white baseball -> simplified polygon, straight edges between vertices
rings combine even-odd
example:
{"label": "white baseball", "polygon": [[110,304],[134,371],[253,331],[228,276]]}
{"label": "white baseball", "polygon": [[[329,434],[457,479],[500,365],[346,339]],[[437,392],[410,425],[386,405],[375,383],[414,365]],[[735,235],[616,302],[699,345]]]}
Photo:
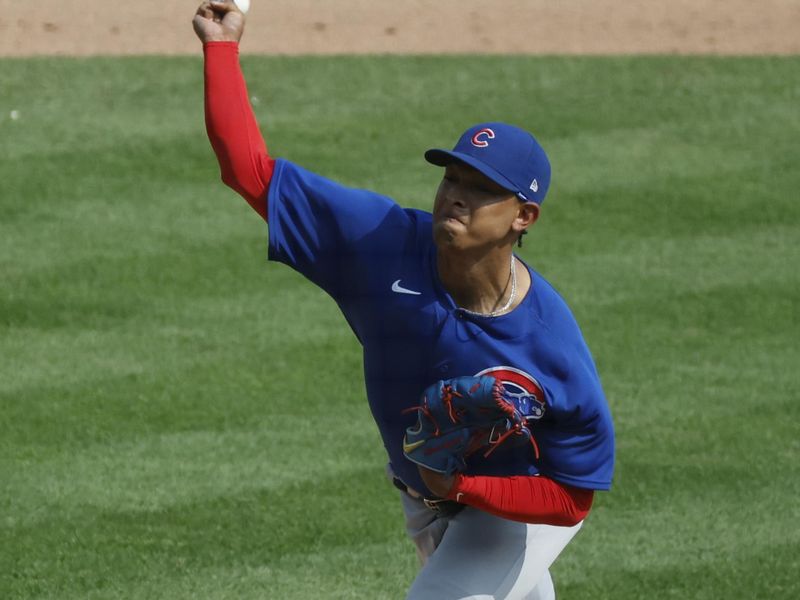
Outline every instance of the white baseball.
{"label": "white baseball", "polygon": [[234,0],[234,2],[241,12],[245,14],[249,11],[250,5],[250,0]]}

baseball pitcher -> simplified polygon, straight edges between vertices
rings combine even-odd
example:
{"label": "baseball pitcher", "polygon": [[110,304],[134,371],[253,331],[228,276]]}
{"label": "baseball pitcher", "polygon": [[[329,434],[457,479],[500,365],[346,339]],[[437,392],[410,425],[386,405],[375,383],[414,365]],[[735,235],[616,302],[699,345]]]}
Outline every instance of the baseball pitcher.
{"label": "baseball pitcher", "polygon": [[244,16],[231,0],[201,3],[192,23],[204,49],[206,128],[225,183],[238,192],[268,224],[269,257],[298,271],[333,298],[362,346],[366,395],[388,456],[387,475],[399,491],[409,533],[422,566],[406,597],[413,600],[498,599],[551,599],[556,596],[548,568],[581,527],[590,510],[595,491],[610,489],[614,463],[614,428],[595,365],[578,326],[565,301],[543,277],[512,252],[538,218],[550,183],[551,169],[545,150],[528,131],[504,123],[486,122],[466,129],[452,149],[428,149],[424,158],[444,171],[430,211],[402,208],[390,198],[370,191],[351,189],[268,153],[253,113],[238,59],[238,44],[244,29]]}

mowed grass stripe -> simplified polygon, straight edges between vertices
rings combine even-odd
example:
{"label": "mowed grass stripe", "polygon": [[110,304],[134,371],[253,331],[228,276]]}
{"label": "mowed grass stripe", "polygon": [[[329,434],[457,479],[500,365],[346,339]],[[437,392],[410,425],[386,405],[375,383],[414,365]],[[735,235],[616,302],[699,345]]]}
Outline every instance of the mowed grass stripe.
{"label": "mowed grass stripe", "polygon": [[[342,600],[358,600],[364,598],[379,600],[392,600],[397,598],[397,590],[406,588],[410,582],[409,573],[416,569],[416,557],[409,553],[407,540],[399,537],[392,543],[360,543],[349,546],[336,546],[333,550],[313,552],[305,549],[299,553],[286,554],[265,565],[252,566],[246,564],[224,567],[204,569],[200,572],[184,570],[179,573],[175,572],[122,586],[113,584],[84,596],[72,596],[75,600],[120,597],[135,599],[163,598],[192,600],[199,597],[236,600],[242,598],[276,597],[315,598],[322,594],[327,598]],[[358,579],[358,587],[353,585],[354,577]],[[358,565],[356,574],[352,565]]]}
{"label": "mowed grass stripe", "polygon": [[[378,484],[371,475],[375,469],[355,469],[349,472],[337,472],[273,489],[235,490],[231,495],[219,496],[198,495],[194,500],[150,510],[117,508],[110,510],[88,506],[59,520],[45,521],[40,526],[11,529],[5,537],[15,546],[37,556],[35,568],[20,555],[12,556],[4,566],[8,578],[17,576],[23,595],[54,595],[70,583],[100,591],[111,583],[117,588],[116,595],[126,597],[143,580],[156,581],[182,577],[222,568],[240,569],[277,565],[290,556],[301,566],[305,555],[323,553],[333,557],[341,550],[368,544],[396,545],[402,534],[393,522],[400,514],[392,486],[385,479]],[[370,517],[356,503],[341,503],[351,493],[370,498]],[[371,521],[375,513],[387,516],[378,524]],[[49,571],[50,577],[37,577],[39,569]],[[301,498],[314,501],[312,510]],[[114,572],[115,576],[110,582],[106,574]],[[300,585],[308,576],[296,578]]]}
{"label": "mowed grass stripe", "polygon": [[[202,73],[199,58],[4,60],[0,84],[0,507],[0,598],[398,598],[415,574],[416,560],[402,529],[396,494],[383,476],[383,452],[363,396],[360,349],[330,298],[282,266],[265,264],[266,229],[239,198],[222,186],[202,124]],[[800,115],[799,58],[643,58],[407,57],[243,58],[255,108],[272,151],[351,185],[379,190],[410,206],[429,208],[440,173],[420,158],[430,145],[447,145],[468,124],[489,119],[507,120],[533,128],[551,153],[556,175],[543,215],[519,253],[553,282],[573,307],[598,363],[618,428],[618,469],[613,493],[598,496],[592,517],[552,570],[560,593],[565,598],[640,598],[659,590],[659,597],[796,597],[798,496],[798,291]]]}
{"label": "mowed grass stripe", "polygon": [[[138,346],[132,351],[117,350],[128,346],[128,339],[117,336],[84,336],[85,346],[70,343],[67,336],[59,342],[78,356],[60,359],[57,339],[50,355],[43,356],[38,370],[29,364],[37,358],[35,352],[13,362],[20,369],[27,368],[28,382],[39,371],[46,380],[37,386],[25,385],[1,395],[10,426],[1,444],[8,458],[29,452],[58,453],[70,446],[82,447],[88,444],[148,433],[245,426],[271,417],[275,414],[320,411],[319,415],[304,417],[309,420],[331,413],[331,419],[355,405],[367,415],[361,381],[355,377],[339,380],[335,375],[336,396],[322,392],[323,386],[331,385],[330,375],[314,376],[299,370],[296,365],[307,360],[309,344],[313,344],[316,352],[325,354],[325,369],[347,374],[361,367],[357,345],[340,333],[330,340],[311,334],[307,340],[259,344],[259,340],[214,339],[213,332],[208,337],[184,336],[180,343],[159,344],[160,338],[149,338],[150,346],[134,339]],[[240,343],[251,349],[252,356],[226,355],[226,348]],[[164,353],[164,363],[146,355],[147,351]],[[95,349],[96,345],[110,347],[105,355]],[[275,359],[259,357],[253,348]],[[47,369],[52,361],[61,370]],[[296,416],[283,426],[288,427],[297,420]],[[164,334],[175,337],[174,330]]]}
{"label": "mowed grass stripe", "polygon": [[[377,433],[370,428],[368,416],[359,409],[337,416],[311,417],[291,428],[282,425],[297,419],[292,413],[272,411],[269,418],[251,425],[254,430],[219,431],[211,430],[142,435],[137,438],[101,443],[47,460],[32,460],[5,482],[12,502],[8,525],[15,529],[26,528],[41,522],[45,525],[93,510],[116,512],[156,512],[206,499],[233,497],[255,491],[270,492],[290,489],[311,480],[321,482],[330,478],[351,479],[359,472],[380,467],[381,458]],[[316,446],[297,447],[295,440],[314,436],[329,452],[321,456]],[[360,429],[346,438],[338,433],[352,424]],[[212,473],[208,472],[211,464],[216,465]]]}

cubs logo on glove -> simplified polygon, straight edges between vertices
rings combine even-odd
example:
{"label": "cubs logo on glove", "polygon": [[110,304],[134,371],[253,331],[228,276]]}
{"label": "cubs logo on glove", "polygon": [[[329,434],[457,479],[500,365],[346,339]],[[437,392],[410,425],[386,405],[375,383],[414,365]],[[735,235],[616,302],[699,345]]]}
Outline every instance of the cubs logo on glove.
{"label": "cubs logo on glove", "polygon": [[476,452],[483,451],[484,456],[488,456],[499,446],[513,436],[519,436],[530,441],[537,459],[540,452],[528,426],[524,406],[518,405],[513,396],[507,394],[501,382],[493,377],[485,375],[477,377],[461,377],[436,382],[425,390],[419,406],[413,407],[403,412],[418,411],[417,423],[406,430],[403,445],[404,454],[409,460],[434,471],[448,475],[465,468],[465,459]]}

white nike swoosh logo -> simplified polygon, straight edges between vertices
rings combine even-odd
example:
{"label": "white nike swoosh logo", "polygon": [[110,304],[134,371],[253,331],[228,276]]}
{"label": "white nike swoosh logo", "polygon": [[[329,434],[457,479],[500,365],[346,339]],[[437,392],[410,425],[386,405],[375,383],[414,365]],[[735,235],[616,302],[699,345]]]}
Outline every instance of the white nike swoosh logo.
{"label": "white nike swoosh logo", "polygon": [[421,292],[415,291],[405,288],[401,287],[399,284],[401,280],[399,279],[393,283],[391,288],[393,292],[414,295],[421,295]]}

